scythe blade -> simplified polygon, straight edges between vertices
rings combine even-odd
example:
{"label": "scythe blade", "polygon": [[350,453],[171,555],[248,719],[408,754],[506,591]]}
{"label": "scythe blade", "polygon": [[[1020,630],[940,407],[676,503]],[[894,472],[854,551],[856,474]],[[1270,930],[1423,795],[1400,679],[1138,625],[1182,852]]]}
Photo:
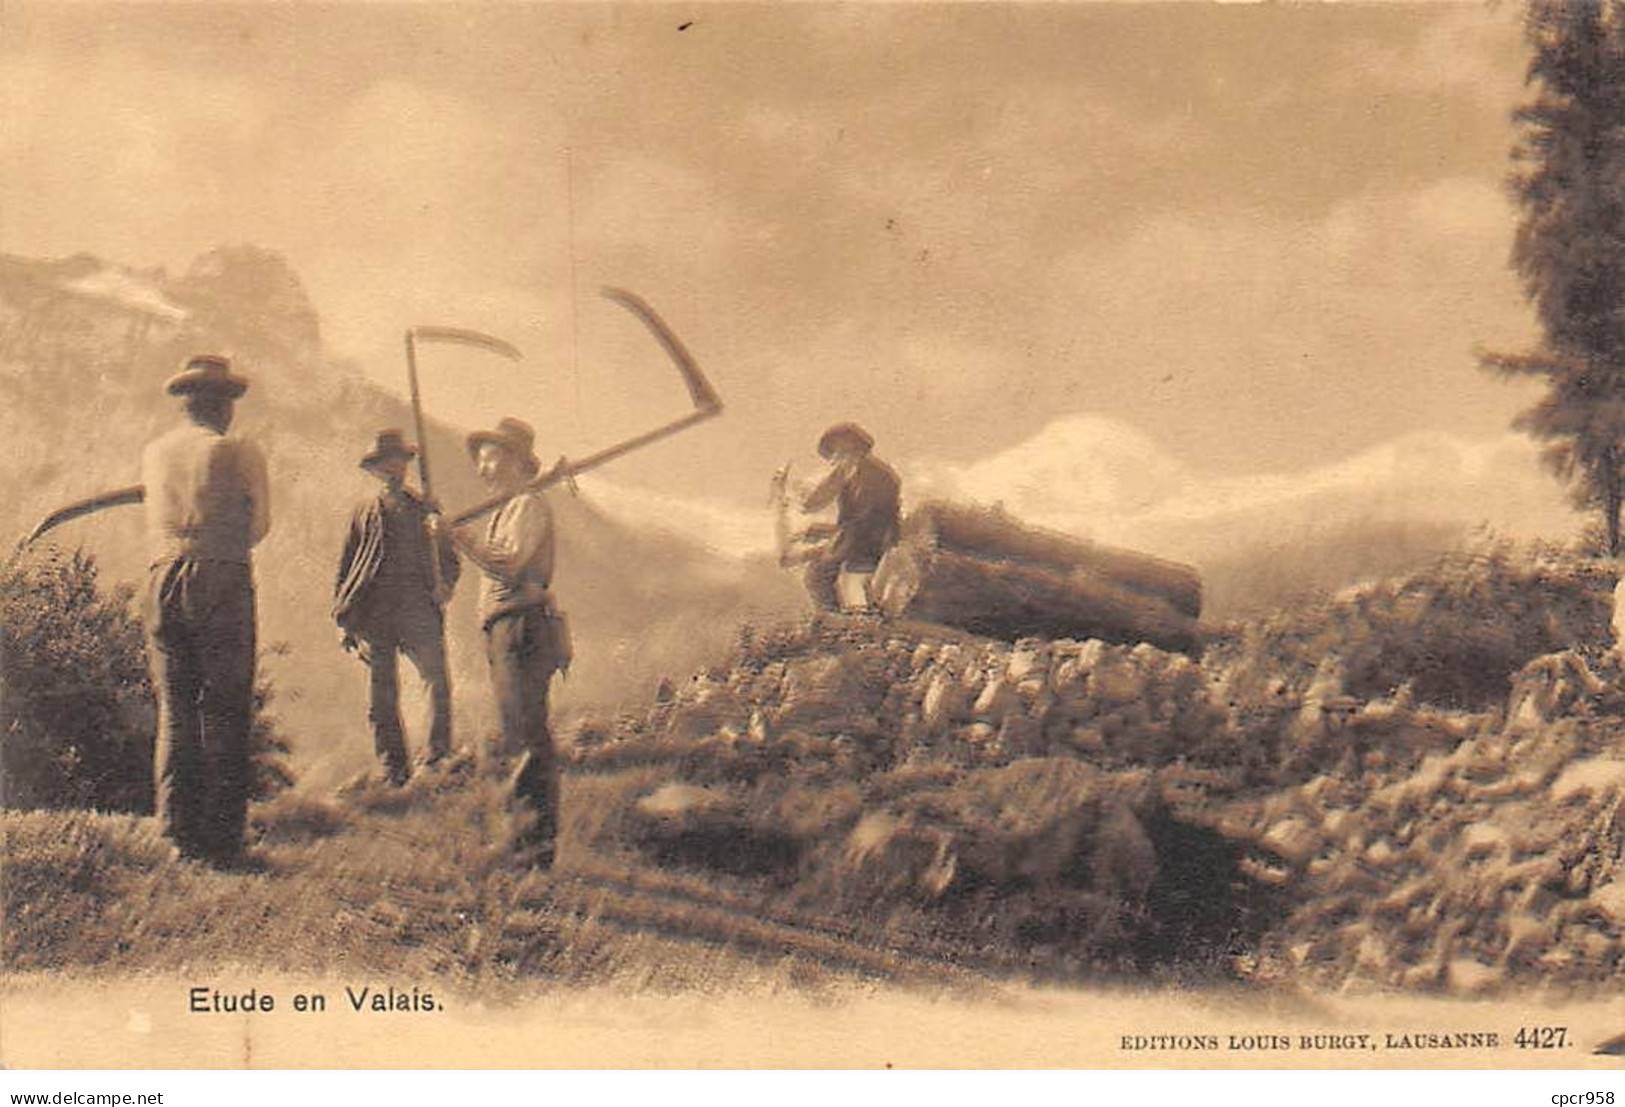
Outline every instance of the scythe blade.
{"label": "scythe blade", "polygon": [[607,286],[600,291],[604,297],[620,304],[635,315],[667,353],[680,373],[697,410],[720,410],[722,406],[720,399],[685,346],[648,302],[628,290]]}
{"label": "scythe blade", "polygon": [[[721,400],[686,347],[653,308],[639,296],[624,289],[605,287],[601,293],[633,313],[664,349],[681,375],[695,408],[689,414],[573,462],[563,459],[550,471],[527,483],[520,491],[530,491],[550,486],[602,465],[629,452],[670,436],[720,414],[723,409]],[[518,492],[495,497],[459,513],[449,520],[453,525],[461,525],[500,507]]]}
{"label": "scythe blade", "polygon": [[[496,337],[470,329],[444,326],[422,325],[408,328],[405,334],[405,344],[410,394],[417,440],[417,459],[422,494],[429,503],[434,504],[424,409],[419,388],[416,359],[416,346],[419,341],[465,345],[486,350],[515,361],[523,359],[520,351],[512,345]],[[438,601],[444,604],[450,597],[442,576],[439,557],[431,557],[434,591]]]}
{"label": "scythe blade", "polygon": [[522,353],[511,344],[493,336],[469,329],[443,326],[419,326],[411,328],[411,332],[417,340],[467,345],[485,349],[515,361],[522,360]]}
{"label": "scythe blade", "polygon": [[44,517],[18,545],[18,553],[26,549],[50,531],[63,524],[90,514],[115,507],[143,503],[145,498],[145,489],[143,485],[134,485],[85,498],[54,510]]}

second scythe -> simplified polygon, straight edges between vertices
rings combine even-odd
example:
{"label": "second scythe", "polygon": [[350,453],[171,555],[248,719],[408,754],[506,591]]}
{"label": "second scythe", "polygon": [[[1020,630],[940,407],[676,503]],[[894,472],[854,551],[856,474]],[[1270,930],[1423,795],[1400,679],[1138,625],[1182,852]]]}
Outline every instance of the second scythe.
{"label": "second scythe", "polygon": [[670,357],[682,377],[695,409],[687,415],[576,461],[561,460],[551,470],[528,482],[517,491],[484,501],[449,518],[451,525],[462,525],[500,507],[515,496],[559,483],[637,449],[685,430],[722,412],[722,402],[686,348],[650,305],[636,294],[623,289],[608,287],[601,290],[604,296],[629,310],[650,332]]}
{"label": "second scythe", "polygon": [[[446,326],[416,326],[407,329],[404,336],[409,388],[418,448],[417,457],[421,492],[426,503],[436,510],[432,487],[424,412],[417,375],[416,346],[419,341],[452,343],[485,349],[517,362],[523,358],[519,350],[507,342],[477,331]],[[439,557],[430,557],[436,601],[443,606],[449,598],[442,576]]]}
{"label": "second scythe", "polygon": [[418,381],[416,358],[416,346],[419,341],[451,343],[486,349],[514,361],[521,360],[522,356],[519,350],[507,342],[477,331],[443,326],[414,326],[405,331],[405,346],[409,388],[418,445],[418,462],[421,490],[425,499],[432,501],[433,495],[428,459],[424,416]]}

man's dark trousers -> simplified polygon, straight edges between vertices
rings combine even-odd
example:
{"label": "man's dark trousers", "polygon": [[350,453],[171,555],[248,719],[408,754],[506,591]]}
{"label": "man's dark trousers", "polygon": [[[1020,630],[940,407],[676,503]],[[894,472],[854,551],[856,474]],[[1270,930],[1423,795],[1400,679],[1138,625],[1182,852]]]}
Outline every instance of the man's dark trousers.
{"label": "man's dark trousers", "polygon": [[842,555],[825,550],[807,564],[803,578],[805,586],[817,607],[826,611],[839,611],[841,607],[838,585],[838,581],[843,568]]}
{"label": "man's dark trousers", "polygon": [[431,722],[428,743],[428,758],[435,761],[450,754],[451,700],[449,673],[445,651],[442,614],[432,601],[425,597],[411,599],[389,612],[378,629],[366,637],[371,692],[369,716],[373,729],[376,751],[392,780],[404,780],[408,773],[408,758],[399,706],[398,657],[404,654],[413,664],[425,686],[431,704]]}
{"label": "man's dark trousers", "polygon": [[537,864],[550,864],[554,854],[559,804],[559,778],[558,761],[548,720],[550,682],[560,665],[551,648],[549,617],[542,608],[526,608],[499,616],[486,626],[488,660],[501,720],[504,754],[524,756],[514,783],[514,795],[534,811],[536,822],[528,834],[521,837],[521,845],[530,849]]}
{"label": "man's dark trousers", "polygon": [[147,619],[149,664],[158,707],[158,730],[155,754],[156,812],[163,829],[184,855],[218,861],[230,860],[241,850],[252,777],[249,743],[255,670],[255,601],[251,568],[245,563],[182,557],[154,564],[149,580]]}

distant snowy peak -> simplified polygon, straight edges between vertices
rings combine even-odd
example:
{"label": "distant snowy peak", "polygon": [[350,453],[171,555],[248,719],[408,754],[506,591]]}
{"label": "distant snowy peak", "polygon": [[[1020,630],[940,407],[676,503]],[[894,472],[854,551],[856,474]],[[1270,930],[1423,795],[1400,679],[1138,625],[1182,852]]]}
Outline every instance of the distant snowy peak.
{"label": "distant snowy peak", "polygon": [[1014,514],[1044,517],[1145,510],[1179,495],[1192,482],[1188,467],[1156,445],[1148,435],[1128,424],[1099,415],[1077,414],[1057,418],[1029,439],[982,460],[964,466],[928,460],[906,467],[911,481],[905,491],[914,502],[943,495],[988,504],[1003,502]]}
{"label": "distant snowy peak", "polygon": [[59,282],[58,287],[71,294],[81,296],[141,315],[172,323],[179,323],[188,316],[187,310],[175,303],[148,277],[125,270],[109,267],[102,267],[81,276]]}
{"label": "distant snowy peak", "polygon": [[1203,473],[1165,451],[1140,430],[1107,417],[1084,414],[1060,417],[1020,444],[968,466],[924,459],[907,467],[909,499],[943,497],[987,504],[1002,503],[1011,513],[1043,525],[1102,540],[1131,544],[1182,556],[1200,556],[1285,527],[1300,531],[1374,520],[1484,524],[1513,536],[1563,538],[1572,533],[1578,520],[1559,485],[1540,464],[1538,445],[1513,432],[1478,441],[1444,433],[1415,433],[1384,442],[1343,459],[1300,471],[1224,476]]}

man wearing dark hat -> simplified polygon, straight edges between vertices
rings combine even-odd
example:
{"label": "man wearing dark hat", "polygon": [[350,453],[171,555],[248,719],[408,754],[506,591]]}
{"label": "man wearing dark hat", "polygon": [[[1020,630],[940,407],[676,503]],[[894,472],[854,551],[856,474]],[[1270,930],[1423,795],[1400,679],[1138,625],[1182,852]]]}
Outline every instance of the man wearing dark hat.
{"label": "man wearing dark hat", "polygon": [[346,649],[354,649],[370,669],[370,717],[376,750],[391,783],[402,784],[411,776],[398,700],[398,654],[411,660],[428,693],[432,714],[426,762],[436,764],[452,751],[449,669],[446,658],[442,609],[459,576],[460,565],[448,539],[431,539],[426,528],[431,507],[404,485],[408,462],[416,455],[416,448],[405,443],[399,429],[379,431],[373,449],[360,460],[361,467],[384,484],[382,490],[356,508],[338,567],[333,610]]}
{"label": "man wearing dark hat", "polygon": [[151,442],[141,458],[150,562],[146,620],[152,681],[157,698],[156,809],[164,831],[184,855],[226,864],[240,852],[252,779],[249,739],[256,659],[256,615],[250,551],[267,533],[270,525],[266,463],[260,450],[250,441],[227,436],[235,401],[247,390],[247,381],[233,373],[226,357],[195,356],[166,385],[167,393],[183,398],[188,422]]}
{"label": "man wearing dark hat", "polygon": [[[485,523],[483,538],[462,530],[447,530],[459,550],[484,572],[478,610],[486,638],[488,660],[501,719],[503,755],[523,755],[514,780],[514,795],[533,810],[536,820],[523,843],[532,865],[550,868],[554,854],[559,802],[559,767],[548,720],[550,684],[554,673],[567,669],[570,661],[568,634],[551,592],[554,563],[554,531],[551,511],[543,492],[522,490],[540,472],[531,426],[515,418],[503,418],[494,430],[471,433],[466,444],[479,474],[495,495],[512,495]],[[436,516],[434,530],[444,529]]]}
{"label": "man wearing dark hat", "polygon": [[801,508],[809,513],[821,510],[833,502],[837,507],[837,519],[831,539],[807,565],[804,581],[816,604],[827,611],[841,608],[837,585],[841,571],[872,572],[884,553],[896,541],[900,508],[900,479],[892,467],[872,455],[874,440],[864,429],[853,423],[839,423],[827,429],[818,442],[818,453],[832,465],[829,474],[806,495]]}

